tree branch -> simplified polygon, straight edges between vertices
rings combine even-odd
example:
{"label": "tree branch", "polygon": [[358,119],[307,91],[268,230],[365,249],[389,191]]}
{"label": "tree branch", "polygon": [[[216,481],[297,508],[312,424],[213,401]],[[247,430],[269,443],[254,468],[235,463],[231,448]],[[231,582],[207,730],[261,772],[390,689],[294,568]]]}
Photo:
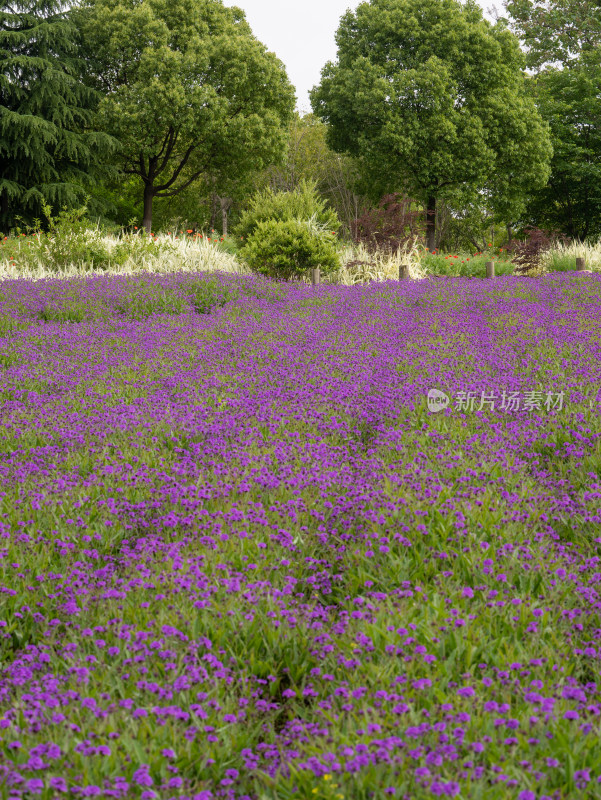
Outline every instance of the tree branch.
{"label": "tree branch", "polygon": [[[178,194],[182,191],[201,175],[205,172],[205,169],[202,169],[197,172],[190,178],[186,182],[176,189],[169,192],[165,192],[161,190],[154,196],[165,197],[169,197],[174,196]],[[170,185],[172,182],[170,180]]]}
{"label": "tree branch", "polygon": [[167,146],[167,149],[160,165],[157,169],[155,173],[158,177],[165,168],[177,141],[177,133],[170,125],[168,133],[164,141],[163,146],[157,157],[159,159],[160,159]]}
{"label": "tree branch", "polygon": [[[197,146],[196,143],[190,146],[186,151],[183,157],[175,171],[170,179],[166,183],[162,185],[157,187],[157,191],[162,191],[169,188],[175,182],[179,175],[181,171],[187,162],[191,154]],[[199,171],[203,172],[204,170]]]}
{"label": "tree branch", "polygon": [[173,132],[173,127],[170,125],[164,138],[163,143],[161,149],[157,155],[156,158],[160,159],[164,151],[168,141],[172,136]]}

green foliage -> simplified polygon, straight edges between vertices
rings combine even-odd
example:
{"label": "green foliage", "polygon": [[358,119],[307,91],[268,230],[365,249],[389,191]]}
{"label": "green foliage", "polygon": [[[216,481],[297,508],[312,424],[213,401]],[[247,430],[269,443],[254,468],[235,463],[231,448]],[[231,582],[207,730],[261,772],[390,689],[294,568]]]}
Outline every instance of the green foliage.
{"label": "green foliage", "polygon": [[224,253],[235,256],[240,250],[242,246],[242,241],[232,236],[220,237],[216,237],[213,232],[210,238],[216,249]]}
{"label": "green foliage", "polygon": [[26,217],[30,221],[41,212],[42,204],[51,202],[56,206],[79,203],[101,163],[114,149],[113,139],[95,129],[93,113],[99,95],[81,82],[82,64],[77,55],[79,35],[76,27],[62,9],[62,4],[53,0],[20,0],[15,4],[0,8],[0,228],[7,234],[14,225],[17,214]]}
{"label": "green foliage", "polygon": [[123,234],[116,242],[110,251],[110,260],[112,264],[119,265],[125,264],[129,260],[136,262],[151,259],[149,260],[157,259],[174,253],[176,249],[172,243],[165,239],[157,240],[148,236],[142,231]]}
{"label": "green foliage", "polygon": [[293,191],[304,181],[315,185],[317,193],[336,211],[344,232],[348,235],[359,209],[368,203],[356,193],[360,178],[357,161],[350,156],[336,153],[328,146],[326,125],[312,113],[301,116],[297,112],[289,127],[289,138],[285,157],[281,165],[272,165],[263,176],[264,182],[257,185],[261,188],[268,184],[273,190],[284,191]]}
{"label": "green foliage", "polygon": [[303,278],[310,268],[319,266],[325,275],[339,268],[340,264],[333,236],[312,227],[309,223],[291,219],[266,219],[258,222],[245,244],[240,253],[253,270],[269,277],[287,280]]}
{"label": "green foliage", "polygon": [[533,84],[537,105],[543,117],[549,123],[554,151],[548,183],[533,195],[528,205],[525,217],[532,225],[558,229],[572,238],[583,240],[589,238],[597,239],[601,234],[601,103],[599,88],[601,82],[601,67],[598,54],[582,53],[578,61],[563,69],[550,68],[539,74]]}
{"label": "green foliage", "polygon": [[422,260],[421,265],[430,275],[443,275],[453,277],[471,277],[484,278],[486,274],[486,262],[494,260],[495,268],[495,275],[510,275],[514,273],[514,265],[500,254],[497,258],[492,255],[481,255],[462,252],[449,255],[426,253]]}
{"label": "green foliage", "polygon": [[106,92],[99,111],[105,129],[117,137],[120,143],[120,163],[126,173],[138,176],[143,188],[145,228],[150,232],[153,198],[174,196],[204,175],[222,175],[226,170],[239,175],[261,169],[281,155],[285,141],[285,128],[294,106],[294,93],[281,62],[255,39],[241,9],[224,7],[220,0],[174,0],[167,5],[160,0],[117,0],[87,0],[76,14],[85,38],[93,84]]}
{"label": "green foliage", "polygon": [[259,191],[252,197],[247,208],[242,214],[235,231],[237,237],[242,237],[244,241],[251,237],[261,222],[272,220],[282,221],[315,219],[317,224],[330,231],[337,231],[340,226],[340,222],[335,211],[328,207],[326,201],[320,199],[317,193],[315,184],[304,180],[291,191],[276,191],[270,188]]}
{"label": "green foliage", "polygon": [[267,171],[270,186],[275,190],[284,191],[294,191],[303,180],[312,184],[320,191],[334,159],[340,158],[328,146],[326,140],[326,126],[312,114],[307,114],[302,117],[297,111],[289,125],[288,132],[289,136],[285,156],[281,164],[270,166]]}
{"label": "green foliage", "polygon": [[44,206],[43,210],[47,223],[47,230],[44,234],[41,230],[36,238],[39,249],[40,260],[49,268],[58,270],[67,268],[72,264],[99,268],[107,268],[111,260],[110,254],[99,230],[90,229],[89,222],[85,219],[86,207],[68,210],[65,206],[56,217],[52,217],[50,206]]}
{"label": "green foliage", "polygon": [[99,179],[89,191],[90,197],[89,204],[90,208],[95,207],[102,209],[98,215],[102,222],[103,226],[116,225],[119,229],[128,227],[132,224],[141,225],[142,215],[142,206],[140,202],[138,181],[136,177],[119,174],[106,179]]}
{"label": "green foliage", "polygon": [[511,27],[526,45],[526,64],[538,73],[531,81],[532,93],[542,116],[549,124],[553,149],[549,182],[534,193],[523,216],[529,225],[558,229],[571,237],[583,240],[598,237],[601,233],[601,195],[598,190],[601,173],[599,169],[601,106],[598,93],[601,71],[598,52],[601,45],[601,22],[597,0],[506,0],[505,5]]}
{"label": "green foliage", "polygon": [[235,291],[228,287],[220,286],[216,281],[203,280],[191,281],[183,287],[185,292],[195,311],[200,314],[209,314],[213,309],[222,307],[228,302],[234,299],[236,295]]}
{"label": "green foliage", "polygon": [[[36,263],[49,270],[62,270],[74,264],[88,267],[107,268],[111,260],[109,251],[102,239],[102,232],[98,229],[91,229],[86,216],[86,206],[70,210],[65,205],[57,215],[53,217],[51,205],[43,204],[42,210],[45,219],[42,227],[39,220],[34,220],[34,225],[25,229],[30,234],[23,243],[21,240],[22,232],[20,225],[16,226],[16,236],[8,238],[3,247],[4,258],[19,254],[19,261],[22,261],[21,254],[22,248],[27,248],[28,261]],[[17,217],[17,223],[23,222]]]}
{"label": "green foliage", "polygon": [[185,298],[166,291],[157,291],[155,287],[147,286],[143,291],[124,296],[115,302],[114,311],[130,319],[141,320],[155,314],[165,314],[176,315],[184,312],[188,305]]}
{"label": "green foliage", "polygon": [[495,225],[492,215],[485,205],[485,198],[481,197],[477,201],[452,208],[447,203],[442,202],[437,205],[437,218],[436,222],[437,234],[436,244],[439,251],[450,252],[454,253],[472,250],[484,250],[492,238],[498,244],[508,236],[502,225]]}
{"label": "green foliage", "polygon": [[552,252],[547,258],[547,269],[551,272],[575,272],[577,267],[575,258],[567,255],[562,255],[557,252]]}
{"label": "green foliage", "polygon": [[42,208],[45,219],[43,227],[37,219],[33,226],[25,228],[26,233],[17,226],[16,235],[7,238],[2,247],[2,259],[32,268],[40,268],[52,271],[63,271],[75,266],[87,269],[106,269],[124,264],[129,260],[138,261],[156,258],[176,249],[171,243],[163,240],[159,242],[143,234],[125,234],[110,244],[100,228],[91,228],[86,216],[86,206],[75,209],[63,208],[56,216],[52,216],[52,208],[44,203]]}
{"label": "green foliage", "polygon": [[367,189],[375,200],[386,192],[405,191],[433,211],[438,198],[456,205],[474,200],[479,190],[487,191],[488,205],[499,213],[512,215],[521,207],[526,192],[545,183],[551,151],[548,132],[525,88],[522,57],[517,38],[501,24],[491,26],[473,1],[463,5],[456,0],[374,0],[344,14],[337,33],[338,60],[323,67],[321,83],[310,93],[314,113],[328,124],[328,143],[338,152],[347,152],[360,158]]}
{"label": "green foliage", "polygon": [[567,66],[572,65],[581,52],[592,52],[601,45],[601,20],[598,0],[505,0],[505,8],[508,13],[511,27],[527,47],[527,66],[539,70],[543,65],[559,62]]}

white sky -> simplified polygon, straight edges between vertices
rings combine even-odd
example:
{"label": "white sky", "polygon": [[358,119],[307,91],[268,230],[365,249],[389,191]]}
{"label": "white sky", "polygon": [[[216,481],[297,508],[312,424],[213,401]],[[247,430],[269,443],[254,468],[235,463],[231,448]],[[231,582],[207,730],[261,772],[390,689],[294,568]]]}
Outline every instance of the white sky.
{"label": "white sky", "polygon": [[[255,36],[284,63],[289,79],[296,89],[298,111],[304,113],[311,111],[308,94],[309,90],[320,81],[321,70],[327,61],[336,59],[335,33],[339,25],[340,19],[347,9],[355,10],[361,0],[289,0],[224,0],[225,6],[237,6],[245,10],[246,18]],[[501,16],[504,12],[502,0],[476,0],[484,12],[485,19],[494,20],[489,12],[495,5]]]}

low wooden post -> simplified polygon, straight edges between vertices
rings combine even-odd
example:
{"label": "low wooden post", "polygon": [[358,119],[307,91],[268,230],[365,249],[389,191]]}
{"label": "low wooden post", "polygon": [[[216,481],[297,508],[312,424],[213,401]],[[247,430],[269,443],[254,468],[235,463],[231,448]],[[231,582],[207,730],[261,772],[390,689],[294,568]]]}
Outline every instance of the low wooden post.
{"label": "low wooden post", "polygon": [[401,264],[400,266],[399,264],[399,275],[398,279],[401,280],[405,280],[410,278],[409,271],[409,267],[410,266]]}
{"label": "low wooden post", "polygon": [[311,269],[311,281],[312,285],[318,285],[320,281],[320,271],[319,266],[316,267]]}
{"label": "low wooden post", "polygon": [[486,278],[489,279],[494,279],[495,277],[495,269],[493,260],[488,262],[486,262]]}
{"label": "low wooden post", "polygon": [[576,269],[577,271],[581,271],[585,270],[585,259],[581,257],[577,257],[576,260]]}

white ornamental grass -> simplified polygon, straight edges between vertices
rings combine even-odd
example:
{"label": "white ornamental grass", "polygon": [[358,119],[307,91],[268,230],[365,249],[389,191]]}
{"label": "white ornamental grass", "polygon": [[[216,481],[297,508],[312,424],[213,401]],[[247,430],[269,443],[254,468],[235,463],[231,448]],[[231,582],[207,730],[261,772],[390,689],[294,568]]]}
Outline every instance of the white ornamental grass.
{"label": "white ornamental grass", "polygon": [[[333,277],[332,282],[347,285],[353,285],[359,283],[379,282],[389,280],[398,280],[400,265],[407,265],[409,269],[409,276],[413,279],[422,279],[426,277],[426,273],[421,264],[421,247],[416,243],[411,244],[407,243],[394,252],[382,252],[370,253],[363,244],[343,246],[339,252],[341,259],[342,265],[337,274]],[[357,265],[350,265],[356,261],[363,262]]]}
{"label": "white ornamental grass", "polygon": [[567,259],[575,264],[576,258],[585,258],[585,268],[594,271],[601,271],[601,239],[595,243],[574,242],[569,244],[558,243],[552,248],[541,255],[541,266],[546,270],[553,271],[554,267],[554,262],[565,262]]}
{"label": "white ornamental grass", "polygon": [[90,275],[131,275],[143,273],[195,272],[199,271],[250,274],[250,269],[233,255],[222,251],[205,237],[179,237],[169,234],[160,234],[152,238],[158,245],[156,254],[148,252],[136,252],[135,234],[126,234],[122,236],[99,235],[98,231],[92,229],[86,233],[90,241],[100,241],[110,253],[129,239],[132,243],[132,254],[122,263],[112,263],[107,267],[98,267],[88,264],[72,262],[67,268],[48,268],[43,249],[29,237],[19,239],[14,263],[7,257],[0,256],[0,280],[17,279],[38,280],[52,278],[84,277]]}
{"label": "white ornamental grass", "polygon": [[[86,234],[90,241],[101,242],[109,253],[131,241],[131,254],[121,263],[110,263],[108,267],[95,267],[89,264],[73,263],[61,269],[47,267],[44,248],[31,236],[18,239],[10,249],[15,258],[14,262],[0,253],[0,280],[80,277],[99,274],[130,275],[145,273],[199,272],[224,272],[238,274],[251,274],[251,270],[241,258],[223,251],[206,237],[168,234],[159,234],[152,238],[157,246],[156,254],[138,246],[138,234],[125,234],[121,236],[104,235],[97,229],[90,229]],[[420,264],[424,249],[418,244],[407,244],[393,253],[381,252],[371,253],[362,245],[342,244],[338,250],[341,262],[340,270],[326,278],[328,283],[348,285],[398,279],[400,265],[408,265],[411,279],[424,279],[427,273]],[[558,244],[542,255],[540,264],[536,272],[542,274],[553,270],[554,262],[574,262],[577,257],[585,258],[586,268],[601,272],[601,240],[593,244],[578,243]],[[317,234],[326,234],[326,228],[313,219],[304,222]]]}

